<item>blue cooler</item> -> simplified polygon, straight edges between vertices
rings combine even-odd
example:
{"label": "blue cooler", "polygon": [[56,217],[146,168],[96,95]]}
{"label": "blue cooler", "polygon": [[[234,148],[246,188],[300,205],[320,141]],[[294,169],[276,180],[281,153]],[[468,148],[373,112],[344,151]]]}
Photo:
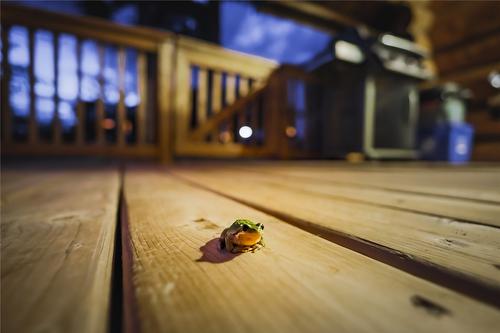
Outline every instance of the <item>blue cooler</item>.
{"label": "blue cooler", "polygon": [[420,150],[421,158],[428,160],[444,161],[448,161],[452,163],[464,163],[470,160],[473,143],[473,137],[474,131],[472,126],[466,123],[440,123],[435,125],[435,127],[429,130],[421,130],[420,135]]}

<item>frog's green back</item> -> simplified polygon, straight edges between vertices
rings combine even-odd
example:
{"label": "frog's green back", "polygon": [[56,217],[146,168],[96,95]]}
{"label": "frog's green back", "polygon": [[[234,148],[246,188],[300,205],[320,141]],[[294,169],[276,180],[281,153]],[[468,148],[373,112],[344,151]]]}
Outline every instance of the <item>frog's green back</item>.
{"label": "frog's green back", "polygon": [[254,223],[253,221],[246,219],[238,219],[233,222],[233,226],[241,226],[245,225],[254,230],[262,230],[262,224]]}

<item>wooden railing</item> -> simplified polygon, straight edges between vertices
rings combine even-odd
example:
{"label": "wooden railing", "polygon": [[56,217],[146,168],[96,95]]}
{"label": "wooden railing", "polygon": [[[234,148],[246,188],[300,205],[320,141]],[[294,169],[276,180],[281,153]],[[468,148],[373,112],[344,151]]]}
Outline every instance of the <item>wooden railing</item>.
{"label": "wooden railing", "polygon": [[[170,75],[175,39],[173,34],[145,28],[136,28],[121,26],[98,19],[57,14],[38,10],[2,4],[2,122],[2,152],[9,154],[51,154],[140,156],[159,157],[167,161],[171,155],[169,148],[169,132],[161,129],[168,121],[169,104],[163,93],[170,90]],[[39,83],[35,73],[35,61],[36,35],[41,31],[52,39],[52,59],[43,59],[50,63],[42,64],[54,68],[52,85],[55,89],[45,100],[54,105],[52,121],[45,128],[41,128],[37,116],[37,104],[36,87]],[[68,129],[63,129],[61,121],[61,90],[64,88],[59,80],[61,50],[59,46],[63,35],[76,39],[76,55],[78,92],[69,103],[76,115],[75,124]],[[99,94],[93,101],[83,100],[82,46],[85,42],[97,44],[99,59],[98,72],[92,79],[98,82]],[[13,86],[11,79],[13,71],[19,69],[28,75],[29,111],[27,117],[20,117],[13,112],[10,96]],[[29,60],[24,68],[15,68],[9,64],[11,44],[9,36],[12,27],[26,29],[28,38]],[[105,49],[115,48],[117,67],[119,96],[114,103],[107,102],[104,97],[105,75],[104,71]],[[125,66],[127,61],[135,61],[137,80],[136,92],[138,101],[131,111],[125,106]],[[27,124],[27,130],[13,134],[14,124]],[[135,52],[136,58],[128,56],[129,51]]]}
{"label": "wooden railing", "polygon": [[[278,156],[284,158],[298,155],[293,151],[292,136],[287,132],[293,125],[293,112],[287,103],[287,81],[294,76],[306,75],[296,68],[285,67],[278,70],[275,62],[225,49],[205,42],[152,29],[121,26],[98,19],[57,14],[19,7],[2,5],[2,40],[3,44],[2,107],[2,152],[10,154],[43,154],[106,155],[155,157],[167,162],[175,156],[224,157],[257,156]],[[73,136],[65,134],[61,125],[60,112],[56,111],[48,129],[41,129],[37,120],[35,60],[35,33],[45,29],[52,34],[54,41],[52,48],[56,91],[50,98],[59,109],[61,87],[57,76],[59,55],[58,42],[63,34],[76,36],[79,92],[74,102],[76,121]],[[30,60],[27,65],[30,96],[27,132],[24,137],[11,133],[15,121],[10,102],[11,76],[12,67],[8,60],[10,48],[8,34],[12,25],[28,28]],[[99,84],[99,96],[90,103],[82,99],[81,46],[89,40],[98,44],[100,69],[96,79]],[[105,99],[105,48],[116,47],[119,98],[114,104]],[[125,70],[129,50],[136,52],[137,92],[139,102],[133,110],[125,106]],[[252,130],[249,137],[239,135],[239,130],[246,126]]]}
{"label": "wooden railing", "polygon": [[[176,68],[177,72],[176,109],[176,154],[192,156],[230,157],[245,156],[266,156],[271,154],[264,144],[259,125],[259,115],[262,123],[262,116],[264,112],[262,103],[253,105],[254,108],[235,113],[233,118],[226,117],[227,109],[239,110],[238,106],[243,104],[248,107],[247,101],[261,97],[262,87],[268,86],[268,77],[277,66],[274,62],[257,57],[252,57],[185,37],[180,37],[177,42],[177,57]],[[239,128],[246,125],[253,129],[253,137],[245,139],[238,136]],[[210,126],[217,123],[217,127]]]}

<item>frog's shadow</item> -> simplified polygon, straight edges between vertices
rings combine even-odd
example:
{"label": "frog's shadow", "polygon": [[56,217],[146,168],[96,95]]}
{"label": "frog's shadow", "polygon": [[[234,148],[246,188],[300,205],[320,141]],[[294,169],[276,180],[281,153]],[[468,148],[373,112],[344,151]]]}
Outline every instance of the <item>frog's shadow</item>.
{"label": "frog's shadow", "polygon": [[198,259],[195,261],[197,262],[223,263],[231,260],[240,255],[241,253],[234,254],[227,251],[221,249],[219,244],[220,244],[219,238],[215,238],[210,240],[200,247],[200,251],[202,252],[202,256]]}

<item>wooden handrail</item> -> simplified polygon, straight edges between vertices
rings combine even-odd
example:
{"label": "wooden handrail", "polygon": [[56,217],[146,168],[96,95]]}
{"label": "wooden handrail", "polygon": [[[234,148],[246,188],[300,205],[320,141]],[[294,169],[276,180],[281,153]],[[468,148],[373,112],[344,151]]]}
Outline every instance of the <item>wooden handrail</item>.
{"label": "wooden handrail", "polygon": [[232,50],[200,40],[185,36],[178,35],[176,41],[177,47],[185,53],[188,53],[191,61],[200,65],[230,73],[235,73],[253,77],[267,77],[278,65],[278,62],[261,57],[247,54]]}
{"label": "wooden handrail", "polygon": [[132,47],[146,51],[157,51],[159,43],[166,39],[175,37],[174,33],[143,27],[134,27],[122,25],[98,18],[63,14],[33,8],[1,3],[1,20],[2,25],[22,25],[31,28],[53,30],[51,31],[73,34],[81,38],[89,38],[109,43]]}
{"label": "wooden handrail", "polygon": [[233,103],[227,106],[213,116],[193,131],[190,135],[190,139],[197,141],[201,140],[207,135],[212,132],[224,121],[230,118],[236,114],[240,110],[245,109],[245,106],[254,101],[261,96],[268,86],[266,85],[252,92],[248,95],[244,97],[240,98]]}

